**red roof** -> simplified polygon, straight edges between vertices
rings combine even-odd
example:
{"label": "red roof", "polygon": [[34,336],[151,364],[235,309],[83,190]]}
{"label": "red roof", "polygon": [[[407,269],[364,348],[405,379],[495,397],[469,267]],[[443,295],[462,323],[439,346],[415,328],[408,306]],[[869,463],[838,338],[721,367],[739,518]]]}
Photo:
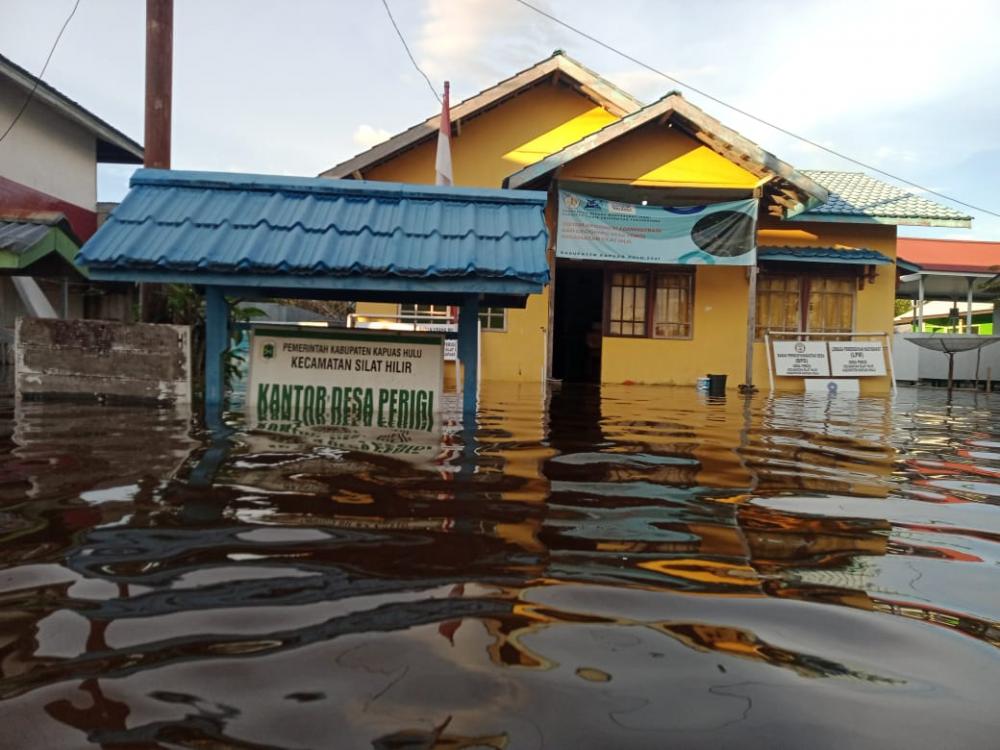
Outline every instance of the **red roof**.
{"label": "red roof", "polygon": [[923,270],[934,271],[967,272],[979,273],[988,272],[1000,272],[1000,242],[923,239],[898,237],[897,242],[897,257],[901,260],[917,265]]}

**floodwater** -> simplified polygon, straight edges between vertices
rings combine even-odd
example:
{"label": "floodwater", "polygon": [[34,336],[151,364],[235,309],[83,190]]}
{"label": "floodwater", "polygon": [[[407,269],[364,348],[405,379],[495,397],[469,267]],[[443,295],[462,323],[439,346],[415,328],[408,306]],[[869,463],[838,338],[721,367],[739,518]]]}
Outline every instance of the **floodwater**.
{"label": "floodwater", "polygon": [[484,384],[483,406],[474,430],[449,415],[430,433],[247,423],[235,412],[214,432],[193,428],[189,415],[135,408],[0,402],[0,748],[11,748],[998,748],[1000,743],[1000,396],[905,389],[895,399],[813,400],[800,396],[710,399],[689,389],[622,387],[541,392],[537,388]]}

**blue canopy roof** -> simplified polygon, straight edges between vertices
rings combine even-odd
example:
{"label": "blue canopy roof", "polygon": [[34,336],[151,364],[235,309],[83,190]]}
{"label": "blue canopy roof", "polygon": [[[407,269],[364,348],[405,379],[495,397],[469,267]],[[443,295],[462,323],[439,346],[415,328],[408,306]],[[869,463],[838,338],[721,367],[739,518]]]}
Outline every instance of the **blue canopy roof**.
{"label": "blue canopy roof", "polygon": [[844,249],[831,247],[761,246],[758,250],[758,259],[769,261],[812,262],[839,264],[882,265],[893,265],[893,260],[880,252],[864,248]]}
{"label": "blue canopy roof", "polygon": [[[377,280],[424,280],[431,283],[408,285],[409,289],[451,290],[459,280],[483,285],[484,291],[519,293],[538,291],[549,279],[544,193],[429,186],[350,180],[142,169],[134,173],[129,193],[75,259],[97,279],[171,280],[230,285],[285,286],[330,287],[328,281],[338,279],[335,287],[362,288],[400,289],[399,285],[379,284]],[[466,282],[460,292],[479,288]]]}

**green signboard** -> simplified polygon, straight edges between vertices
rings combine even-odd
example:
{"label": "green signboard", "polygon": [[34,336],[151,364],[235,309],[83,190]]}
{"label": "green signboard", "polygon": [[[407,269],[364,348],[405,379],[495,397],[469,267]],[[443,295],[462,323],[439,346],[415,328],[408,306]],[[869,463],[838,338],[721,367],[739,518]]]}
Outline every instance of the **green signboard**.
{"label": "green signboard", "polygon": [[442,334],[340,329],[293,329],[256,326],[251,337],[249,383],[247,401],[250,419],[255,425],[296,424],[315,426],[391,428],[430,431],[434,428],[441,401],[443,378],[443,338]]}

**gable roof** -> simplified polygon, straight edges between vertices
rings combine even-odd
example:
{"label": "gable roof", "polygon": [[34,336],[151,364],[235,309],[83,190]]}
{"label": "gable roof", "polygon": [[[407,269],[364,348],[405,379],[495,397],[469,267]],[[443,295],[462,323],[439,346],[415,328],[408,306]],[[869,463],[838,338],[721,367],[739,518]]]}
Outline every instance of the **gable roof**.
{"label": "gable roof", "polygon": [[545,193],[415,185],[383,182],[167,170],[141,169],[133,175],[127,196],[80,251],[76,260],[97,278],[111,278],[101,272],[185,273],[193,280],[208,274],[229,274],[229,285],[254,285],[254,276],[282,276],[287,283],[305,285],[312,279],[325,283],[340,279],[417,279],[458,283],[467,280],[484,286],[540,289],[549,279],[546,251],[548,235],[544,219]]}
{"label": "gable roof", "polygon": [[[450,113],[453,127],[460,126],[462,121],[471,118],[533,86],[553,78],[573,88],[613,113],[623,117],[642,108],[642,103],[613,84],[566,55],[562,50],[556,50],[551,56],[503,81],[451,107]],[[440,116],[439,112],[418,124],[359,154],[321,173],[319,177],[346,178],[355,177],[361,172],[396,156],[401,152],[435,136],[439,130]]]}
{"label": "gable roof", "polygon": [[689,102],[678,92],[673,91],[658,100],[589,135],[553,154],[507,177],[503,186],[511,188],[534,187],[558,169],[569,162],[649,123],[672,120],[709,148],[759,177],[779,177],[801,193],[800,199],[807,206],[818,205],[827,199],[827,191],[814,180],[720,122]]}
{"label": "gable roof", "polygon": [[37,263],[54,255],[60,256],[65,263],[65,270],[80,271],[73,264],[73,259],[80,245],[63,213],[43,211],[13,211],[6,208],[0,215],[0,273],[17,273],[32,267]]}
{"label": "gable roof", "polygon": [[848,172],[817,170],[802,170],[805,174],[826,188],[830,194],[829,200],[822,205],[812,208],[792,218],[797,220],[838,221],[857,223],[876,223],[894,225],[908,225],[970,227],[972,217],[860,172]]}
{"label": "gable roof", "polygon": [[7,79],[27,93],[34,89],[33,101],[43,102],[68,119],[74,122],[95,136],[97,140],[97,162],[104,163],[142,164],[143,160],[143,147],[135,141],[56,89],[3,55],[0,55],[0,76]]}

